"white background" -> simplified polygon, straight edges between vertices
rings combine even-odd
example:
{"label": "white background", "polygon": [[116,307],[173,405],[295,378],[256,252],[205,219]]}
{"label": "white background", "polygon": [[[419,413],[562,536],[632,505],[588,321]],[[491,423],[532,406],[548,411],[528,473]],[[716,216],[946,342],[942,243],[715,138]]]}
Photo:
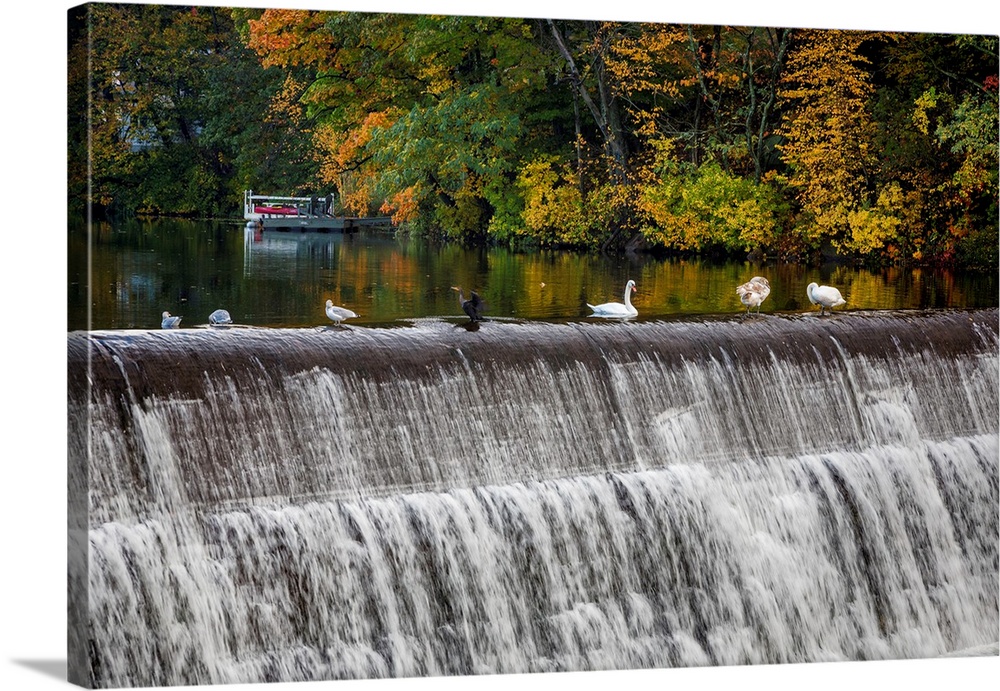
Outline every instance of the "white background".
{"label": "white background", "polygon": [[[2,379],[0,505],[3,538],[0,547],[0,690],[65,688],[66,573],[65,390],[66,346],[65,99],[66,11],[76,3],[17,0],[4,6],[2,18],[3,81],[0,85],[3,141],[0,233],[3,291]],[[313,2],[233,2],[243,6],[630,20],[999,34],[995,0],[953,0],[937,3],[881,3],[850,0],[830,3],[720,0],[679,4],[630,0],[602,3],[591,0],[482,0],[477,3],[440,0],[392,1],[317,0]],[[627,687],[634,689],[797,689],[849,691],[860,689],[994,689],[1000,677],[1000,657],[967,659],[566,674],[270,685],[235,685],[222,688],[284,691],[312,689],[425,691],[431,689],[508,689],[512,684],[525,691]]]}

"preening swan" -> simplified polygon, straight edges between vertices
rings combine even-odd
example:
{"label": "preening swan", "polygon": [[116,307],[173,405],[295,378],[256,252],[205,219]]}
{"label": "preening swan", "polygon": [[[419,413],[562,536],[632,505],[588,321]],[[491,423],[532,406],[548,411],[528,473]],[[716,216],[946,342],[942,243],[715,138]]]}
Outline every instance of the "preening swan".
{"label": "preening swan", "polygon": [[351,318],[357,318],[359,315],[351,310],[341,307],[333,305],[332,300],[328,299],[325,304],[325,312],[329,319],[339,325],[343,320]]}
{"label": "preening swan", "polygon": [[631,303],[630,297],[632,292],[636,291],[636,285],[634,280],[629,280],[625,286],[624,297],[624,304],[615,302],[610,302],[597,305],[592,305],[588,302],[587,305],[594,313],[589,316],[612,317],[634,317],[638,314],[637,310]]}
{"label": "preening swan", "polygon": [[225,309],[217,309],[209,315],[209,323],[213,325],[220,325],[231,324],[232,320],[230,314]]}
{"label": "preening swan", "polygon": [[451,286],[452,290],[458,292],[458,300],[463,310],[469,317],[471,321],[476,322],[483,319],[482,313],[485,308],[485,306],[479,295],[475,291],[471,291],[471,296],[467,301],[464,297],[461,287],[455,286]]}
{"label": "preening swan", "polygon": [[737,287],[736,291],[741,301],[747,308],[745,316],[749,316],[751,308],[756,307],[758,315],[760,310],[760,305],[769,294],[770,290],[768,279],[759,276],[755,276],[747,282]]}
{"label": "preening swan", "polygon": [[846,304],[846,300],[842,296],[840,292],[837,288],[829,286],[819,286],[814,282],[807,285],[807,296],[812,304],[819,304],[821,307],[821,316],[823,316],[827,307],[832,311],[833,307]]}
{"label": "preening swan", "polygon": [[165,311],[162,314],[161,328],[166,329],[178,327],[182,317],[180,316],[171,316],[169,312]]}

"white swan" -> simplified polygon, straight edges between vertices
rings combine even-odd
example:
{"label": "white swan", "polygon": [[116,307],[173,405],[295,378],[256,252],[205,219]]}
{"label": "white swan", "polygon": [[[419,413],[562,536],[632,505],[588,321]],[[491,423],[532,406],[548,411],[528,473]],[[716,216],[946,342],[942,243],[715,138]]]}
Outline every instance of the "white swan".
{"label": "white swan", "polygon": [[747,308],[745,316],[749,316],[752,307],[756,307],[759,315],[760,308],[760,304],[766,299],[770,292],[770,287],[767,279],[759,276],[755,276],[747,282],[737,287],[736,291],[739,296],[741,301]]}
{"label": "white swan", "polygon": [[587,305],[594,313],[589,316],[612,317],[635,317],[638,313],[637,309],[631,304],[630,296],[636,289],[634,280],[629,280],[625,286],[624,297],[624,304],[615,302],[610,302],[597,305],[592,305],[588,302]]}
{"label": "white swan", "polygon": [[359,316],[358,314],[348,309],[333,305],[332,300],[327,299],[325,306],[325,312],[329,319],[339,325],[344,319],[355,318]]}
{"label": "white swan", "polygon": [[178,327],[182,317],[180,316],[171,316],[168,311],[164,311],[162,314],[161,328],[166,329]]}
{"label": "white swan", "polygon": [[230,314],[225,309],[217,309],[209,315],[209,323],[213,325],[220,325],[231,324],[232,320]]}
{"label": "white swan", "polygon": [[806,290],[808,298],[812,304],[820,304],[822,317],[828,307],[832,311],[833,307],[846,304],[846,300],[842,296],[840,292],[837,288],[829,286],[819,286],[814,282],[808,285]]}

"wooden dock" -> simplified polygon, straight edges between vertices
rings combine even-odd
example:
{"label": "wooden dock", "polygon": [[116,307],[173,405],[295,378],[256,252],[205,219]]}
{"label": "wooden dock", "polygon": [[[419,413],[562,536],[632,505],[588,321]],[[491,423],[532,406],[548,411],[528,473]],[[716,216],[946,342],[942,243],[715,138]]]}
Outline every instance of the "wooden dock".
{"label": "wooden dock", "polygon": [[250,189],[244,192],[244,218],[247,222],[248,228],[252,225],[261,230],[314,232],[353,232],[365,227],[393,227],[391,217],[357,217],[337,216],[334,211],[334,198],[332,193],[325,196],[295,197],[254,194]]}

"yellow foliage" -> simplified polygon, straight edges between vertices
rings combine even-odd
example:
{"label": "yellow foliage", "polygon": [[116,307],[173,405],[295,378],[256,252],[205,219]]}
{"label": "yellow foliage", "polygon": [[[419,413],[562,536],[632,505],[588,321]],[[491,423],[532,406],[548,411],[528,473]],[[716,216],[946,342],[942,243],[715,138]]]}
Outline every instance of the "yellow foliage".
{"label": "yellow foliage", "polygon": [[932,88],[921,94],[914,103],[915,107],[912,117],[914,124],[920,132],[926,135],[930,133],[930,118],[929,111],[936,107],[939,99],[936,91]]}
{"label": "yellow foliage", "polygon": [[561,174],[554,169],[550,160],[542,159],[529,162],[520,173],[518,182],[524,194],[524,209],[522,215],[526,228],[536,233],[547,232],[562,240],[568,235],[573,235],[582,223],[582,199],[577,181],[572,172],[566,171]]}
{"label": "yellow foliage", "polygon": [[676,164],[665,165],[657,178],[642,185],[636,208],[652,222],[642,232],[651,243],[673,249],[697,251],[711,247],[746,250],[766,246],[772,242],[778,229],[781,212],[780,200],[766,187],[727,173],[718,164],[706,164],[697,170]]}
{"label": "yellow foliage", "polygon": [[458,87],[453,74],[453,69],[445,62],[431,59],[422,62],[417,71],[417,77],[427,84],[425,93],[436,96],[440,96]]}
{"label": "yellow foliage", "polygon": [[845,244],[852,245],[856,236],[861,245],[868,246],[881,236],[880,225],[865,214],[865,172],[875,167],[874,137],[875,125],[866,105],[874,90],[865,66],[868,61],[860,52],[861,43],[873,35],[864,31],[804,31],[799,48],[790,56],[781,94],[790,105],[780,132],[787,140],[779,147],[792,169],[788,184],[799,189],[803,210],[815,222],[816,242],[825,236],[838,240],[850,235]]}
{"label": "yellow foliage", "polygon": [[568,165],[558,165],[555,158],[544,156],[531,161],[524,166],[518,176],[518,186],[522,193],[524,204],[521,216],[525,227],[518,232],[537,238],[544,244],[569,244],[582,245],[594,242],[603,236],[617,211],[635,203],[632,197],[634,190],[626,185],[601,184],[589,189],[584,197],[578,173]]}
{"label": "yellow foliage", "polygon": [[607,68],[624,91],[644,92],[660,95],[670,99],[676,99],[682,97],[682,89],[692,85],[689,79],[685,80],[684,75],[691,75],[694,71],[687,35],[683,27],[663,24],[642,25],[642,31],[633,36],[623,36],[615,43],[606,60]]}
{"label": "yellow foliage", "polygon": [[374,196],[370,176],[362,176],[353,171],[346,171],[334,179],[333,181],[340,193],[340,203],[346,213],[360,216],[367,215],[372,200]]}
{"label": "yellow foliage", "polygon": [[903,194],[898,183],[893,182],[886,186],[880,193],[875,207],[871,209],[860,209],[852,210],[847,213],[847,223],[850,230],[850,236],[844,248],[850,251],[861,253],[870,253],[882,250],[888,242],[896,238],[901,221],[897,214],[903,207]]}

